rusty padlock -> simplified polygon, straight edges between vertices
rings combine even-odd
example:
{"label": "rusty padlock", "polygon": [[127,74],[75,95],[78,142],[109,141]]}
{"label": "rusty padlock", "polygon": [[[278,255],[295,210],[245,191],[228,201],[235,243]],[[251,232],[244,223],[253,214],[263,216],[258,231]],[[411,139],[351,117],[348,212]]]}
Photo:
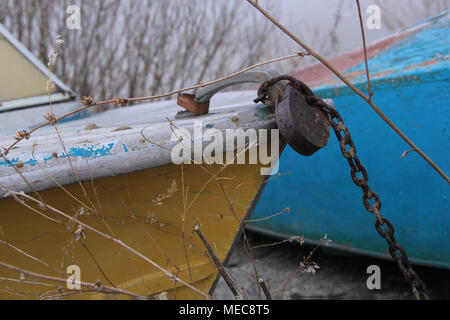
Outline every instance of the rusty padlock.
{"label": "rusty padlock", "polygon": [[285,94],[281,99],[277,101],[276,108],[276,119],[281,135],[294,150],[304,156],[310,156],[328,144],[330,133],[330,125],[324,113],[318,107],[308,105],[303,94],[301,93],[291,85],[286,86]]}

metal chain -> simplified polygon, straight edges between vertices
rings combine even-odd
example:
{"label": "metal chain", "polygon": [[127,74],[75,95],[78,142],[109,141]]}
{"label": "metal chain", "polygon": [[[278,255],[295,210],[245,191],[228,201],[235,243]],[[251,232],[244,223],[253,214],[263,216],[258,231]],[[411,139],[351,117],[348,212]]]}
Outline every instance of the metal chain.
{"label": "metal chain", "polygon": [[[261,101],[267,94],[267,87],[281,80],[288,80],[293,87],[303,94],[308,105],[318,107],[327,115],[329,122],[335,133],[340,145],[341,153],[348,162],[351,170],[351,177],[354,183],[363,190],[363,204],[367,211],[374,214],[377,219],[375,224],[375,228],[379,235],[387,241],[389,248],[389,252],[393,259],[398,265],[406,281],[410,284],[414,296],[419,300],[430,300],[426,286],[414,270],[405,250],[397,241],[394,235],[395,231],[392,223],[381,215],[381,202],[378,194],[368,186],[369,177],[365,168],[361,163],[356,153],[356,148],[349,131],[338,111],[327,104],[321,99],[315,96],[311,89],[303,82],[291,76],[283,75],[278,77],[271,79],[262,84],[258,91],[258,97],[255,101]],[[386,231],[383,230],[383,226],[387,227]]]}

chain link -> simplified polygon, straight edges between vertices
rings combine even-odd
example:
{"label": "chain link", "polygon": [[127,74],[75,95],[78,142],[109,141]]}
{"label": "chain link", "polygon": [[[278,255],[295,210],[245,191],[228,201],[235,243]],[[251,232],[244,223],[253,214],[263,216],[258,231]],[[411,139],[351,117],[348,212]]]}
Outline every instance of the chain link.
{"label": "chain link", "polygon": [[[349,131],[338,111],[327,104],[321,99],[315,96],[311,89],[303,82],[291,76],[283,75],[278,77],[271,79],[262,84],[258,91],[258,100],[267,96],[267,87],[281,80],[289,80],[289,84],[303,94],[308,105],[320,108],[326,115],[331,126],[332,127],[339,142],[341,153],[348,162],[351,170],[351,177],[355,185],[361,188],[363,193],[363,204],[366,210],[375,215],[376,219],[375,228],[379,235],[387,241],[390,255],[398,265],[406,281],[410,284],[414,296],[419,300],[429,300],[429,297],[426,286],[414,270],[405,250],[397,241],[394,235],[395,231],[392,223],[381,215],[381,201],[377,193],[369,188],[369,177],[367,171],[360,161],[356,153],[356,148]],[[385,232],[382,227],[388,227]]]}

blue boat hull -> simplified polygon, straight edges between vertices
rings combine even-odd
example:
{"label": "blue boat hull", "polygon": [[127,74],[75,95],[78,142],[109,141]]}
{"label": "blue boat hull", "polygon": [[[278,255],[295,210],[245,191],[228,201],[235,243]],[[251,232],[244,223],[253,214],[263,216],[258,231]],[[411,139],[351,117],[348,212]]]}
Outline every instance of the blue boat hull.
{"label": "blue boat hull", "polygon": [[[382,201],[382,214],[394,223],[397,239],[404,247],[413,261],[417,263],[448,268],[450,264],[450,187],[418,154],[412,152],[402,157],[403,152],[411,149],[361,98],[342,85],[322,84],[315,87],[315,93],[322,98],[332,98],[351,132],[359,157],[369,174],[371,188],[377,191]],[[289,206],[290,212],[250,225],[266,232],[286,236],[302,236],[313,241],[319,241],[326,233],[336,247],[376,256],[389,257],[385,240],[379,237],[374,227],[375,218],[363,208],[361,190],[352,183],[347,161],[342,157],[337,141],[333,134],[328,146],[311,157],[302,157],[288,146],[280,159],[280,172],[286,174],[272,180],[267,186],[254,212],[252,219],[265,218]],[[446,172],[450,172],[449,141],[450,104],[449,97],[450,87],[448,23],[448,13],[426,22],[425,26],[403,38],[371,58],[369,63],[375,75],[372,84],[375,102],[389,118]],[[364,78],[364,65],[361,63],[345,72],[350,75],[358,74],[353,80],[361,90],[367,92],[367,84]]]}

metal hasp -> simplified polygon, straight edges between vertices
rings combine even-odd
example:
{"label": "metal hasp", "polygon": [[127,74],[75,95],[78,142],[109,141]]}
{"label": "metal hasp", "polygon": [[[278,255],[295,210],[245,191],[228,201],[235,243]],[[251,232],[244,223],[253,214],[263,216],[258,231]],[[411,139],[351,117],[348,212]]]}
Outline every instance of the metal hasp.
{"label": "metal hasp", "polygon": [[201,115],[206,114],[209,112],[209,108],[210,104],[208,100],[208,102],[200,102],[196,101],[195,96],[194,94],[187,94],[181,93],[180,95],[179,93],[177,100],[177,104],[181,106],[191,112],[192,114],[197,115]]}
{"label": "metal hasp", "polygon": [[290,85],[288,85],[284,96],[276,105],[276,118],[278,126],[282,136],[286,139],[287,143],[297,152],[305,156],[310,156],[328,144],[330,133],[330,125],[324,113],[317,107],[308,105],[303,94]]}
{"label": "metal hasp", "polygon": [[[177,104],[188,110],[195,115],[200,115],[207,114],[209,111],[210,101],[214,94],[230,86],[245,83],[256,83],[260,84],[279,75],[279,73],[270,69],[261,69],[254,71],[248,71],[236,76],[216,83],[200,89],[194,94],[179,94],[178,97]],[[280,82],[268,88],[267,97],[262,101],[265,105],[274,107],[277,99],[282,97],[284,95],[286,84],[282,82]]]}

